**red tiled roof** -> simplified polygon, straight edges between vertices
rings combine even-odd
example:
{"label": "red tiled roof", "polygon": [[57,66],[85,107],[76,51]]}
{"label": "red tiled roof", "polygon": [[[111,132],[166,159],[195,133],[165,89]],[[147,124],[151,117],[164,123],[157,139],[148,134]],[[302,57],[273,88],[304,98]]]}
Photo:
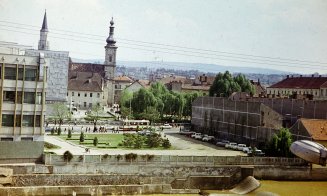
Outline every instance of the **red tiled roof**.
{"label": "red tiled roof", "polygon": [[327,140],[327,120],[315,119],[301,119],[301,121],[303,125],[314,140]]}
{"label": "red tiled roof", "polygon": [[132,79],[126,76],[117,76],[119,77],[115,77],[114,80],[120,82],[126,82],[131,83],[134,81]]}
{"label": "red tiled roof", "polygon": [[102,79],[102,75],[101,77],[99,73],[85,72],[81,72],[69,71],[68,84],[68,90],[85,91],[102,92],[102,87],[101,89],[102,83],[101,85]]}
{"label": "red tiled roof", "polygon": [[69,71],[86,72],[91,72],[100,74],[103,77],[105,77],[105,69],[104,71],[105,66],[104,64],[100,64],[86,63],[77,63],[72,62],[69,66]]}
{"label": "red tiled roof", "polygon": [[327,77],[289,77],[269,87],[270,88],[288,88],[307,89],[318,89],[326,85],[327,86],[326,81],[327,83]]}

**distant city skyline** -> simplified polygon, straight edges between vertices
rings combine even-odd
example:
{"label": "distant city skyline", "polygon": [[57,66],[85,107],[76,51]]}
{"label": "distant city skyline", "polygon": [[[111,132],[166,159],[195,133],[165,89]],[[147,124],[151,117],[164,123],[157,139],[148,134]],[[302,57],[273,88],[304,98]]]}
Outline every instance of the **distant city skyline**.
{"label": "distant city skyline", "polygon": [[96,0],[92,1],[82,0],[28,0],[24,1],[12,0],[0,0],[0,41],[15,42],[37,48],[40,30],[45,9],[47,10],[50,49],[69,51],[71,57],[86,59],[104,59],[104,52],[105,40],[108,36],[109,24],[112,16],[115,22],[115,37],[118,46],[117,59],[121,61],[144,61],[173,62],[204,63],[215,64],[227,66],[244,66],[266,68],[309,74],[316,72],[327,74],[327,12],[327,1],[319,0],[306,1],[302,0],[265,0],[221,1],[209,0],[205,1],[195,0],[155,0],[151,1],[141,0],[128,1],[124,0]]}

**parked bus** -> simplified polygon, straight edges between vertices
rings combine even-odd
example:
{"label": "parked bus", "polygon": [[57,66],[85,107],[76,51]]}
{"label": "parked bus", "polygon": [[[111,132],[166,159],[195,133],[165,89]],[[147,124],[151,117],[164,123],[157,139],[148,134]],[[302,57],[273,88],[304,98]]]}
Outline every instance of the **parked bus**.
{"label": "parked bus", "polygon": [[148,120],[124,120],[123,119],[122,124],[119,128],[120,130],[127,131],[135,131],[138,126],[140,130],[141,129],[146,128],[150,126],[150,121]]}

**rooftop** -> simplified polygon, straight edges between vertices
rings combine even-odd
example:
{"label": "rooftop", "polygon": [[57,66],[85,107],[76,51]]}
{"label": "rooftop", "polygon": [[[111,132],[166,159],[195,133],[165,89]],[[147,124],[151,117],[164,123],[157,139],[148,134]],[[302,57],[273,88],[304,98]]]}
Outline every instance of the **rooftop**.
{"label": "rooftop", "polygon": [[299,76],[301,77],[288,77],[285,79],[269,87],[270,88],[288,88],[307,89],[318,89],[322,87],[327,87],[327,77],[303,77]]}

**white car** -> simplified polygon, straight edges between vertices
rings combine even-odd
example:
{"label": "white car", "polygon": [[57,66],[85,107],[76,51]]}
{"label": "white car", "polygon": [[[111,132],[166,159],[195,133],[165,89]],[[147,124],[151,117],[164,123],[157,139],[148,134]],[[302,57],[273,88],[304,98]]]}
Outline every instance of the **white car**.
{"label": "white car", "polygon": [[201,140],[203,140],[201,139],[205,136],[203,135],[201,133],[196,135],[195,134],[194,139]]}
{"label": "white car", "polygon": [[202,139],[202,141],[208,142],[214,139],[216,137],[212,136],[204,136]]}
{"label": "white car", "polygon": [[164,124],[163,126],[160,126],[164,129],[171,129],[172,127],[172,126],[168,124]]}
{"label": "white car", "polygon": [[201,136],[201,133],[195,133],[191,135],[191,138],[195,138],[195,136],[199,136],[197,135]]}
{"label": "white car", "polygon": [[232,148],[237,146],[237,143],[232,142],[230,143],[225,145],[225,148],[234,149]]}
{"label": "white car", "polygon": [[252,148],[250,147],[244,147],[243,150],[244,153],[247,153],[252,152]]}
{"label": "white car", "polygon": [[237,146],[237,150],[242,151],[244,150],[242,149],[246,147],[246,145],[244,144],[238,144]]}

